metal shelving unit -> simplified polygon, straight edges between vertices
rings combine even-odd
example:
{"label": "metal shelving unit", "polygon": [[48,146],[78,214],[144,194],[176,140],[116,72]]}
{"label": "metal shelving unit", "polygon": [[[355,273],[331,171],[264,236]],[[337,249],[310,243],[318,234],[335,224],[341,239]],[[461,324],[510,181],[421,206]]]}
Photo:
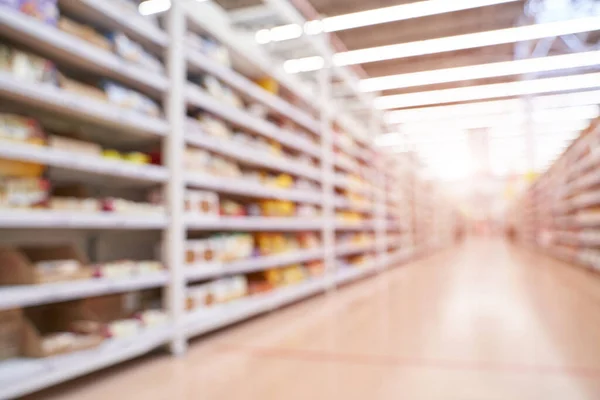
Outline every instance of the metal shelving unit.
{"label": "metal shelving unit", "polygon": [[[40,146],[3,142],[0,148],[0,158],[35,163],[66,171],[83,180],[93,177],[111,185],[121,184],[125,187],[162,187],[166,198],[165,213],[143,215],[59,212],[44,210],[0,211],[1,229],[89,231],[115,230],[161,234],[163,260],[169,271],[124,279],[104,279],[34,286],[0,287],[0,310],[151,288],[165,288],[163,296],[170,319],[168,326],[147,330],[132,338],[106,341],[100,348],[40,360],[22,359],[0,362],[0,399],[18,397],[133,358],[167,344],[173,354],[185,354],[188,339],[280,307],[370,275],[380,270],[409,260],[414,255],[412,237],[398,243],[399,235],[410,234],[412,221],[400,225],[402,218],[390,212],[406,210],[403,191],[398,198],[392,187],[410,174],[411,166],[404,165],[397,175],[381,174],[389,169],[387,163],[372,164],[374,151],[370,142],[352,132],[356,146],[350,146],[335,135],[347,127],[329,106],[332,79],[330,68],[322,71],[320,100],[309,113],[268,92],[240,73],[186,47],[186,32],[208,32],[236,52],[244,52],[241,48],[189,10],[179,1],[172,1],[172,8],[163,15],[166,32],[137,15],[125,15],[112,8],[109,1],[78,0],[60,2],[71,13],[94,21],[101,27],[125,32],[134,40],[161,54],[167,67],[165,74],[149,72],[110,53],[25,15],[3,8],[0,17],[0,34],[22,42],[41,55],[80,70],[104,76],[162,99],[165,118],[150,117],[52,86],[25,83],[5,73],[0,73],[0,100],[11,101],[32,109],[51,113],[60,118],[88,123],[104,130],[106,141],[127,137],[161,141],[164,165],[139,165],[100,158],[92,158]],[[322,247],[216,265],[186,266],[184,260],[184,244],[190,232],[314,231],[321,233]],[[265,270],[313,260],[324,260],[325,275],[298,284],[209,309],[190,313],[185,311],[185,293],[189,282]],[[219,217],[202,218],[184,214],[184,192],[186,188],[197,188],[250,198],[290,200],[320,206],[321,214],[314,218]],[[290,174],[320,184],[320,190],[284,189],[273,188],[239,178],[223,178],[185,170],[183,163],[184,148],[188,145],[211,151],[247,165]],[[190,124],[186,111],[189,106],[200,107],[227,122],[318,160],[319,167],[263,153],[205,135]],[[221,103],[187,81],[188,71],[202,71],[215,76],[248,98],[293,121],[315,137],[318,143],[300,137],[250,113]],[[338,241],[339,235],[348,233],[370,234],[374,240],[359,244]],[[359,265],[349,268],[342,258],[364,254],[368,257]],[[363,218],[356,221],[337,218],[341,210],[361,214]],[[340,173],[359,176],[370,185],[353,183]],[[271,76],[282,80],[288,89],[296,86],[276,70]],[[346,197],[347,192],[359,195],[366,201],[358,203]],[[306,93],[297,90],[296,95],[306,100]],[[412,219],[410,211],[401,215]]]}

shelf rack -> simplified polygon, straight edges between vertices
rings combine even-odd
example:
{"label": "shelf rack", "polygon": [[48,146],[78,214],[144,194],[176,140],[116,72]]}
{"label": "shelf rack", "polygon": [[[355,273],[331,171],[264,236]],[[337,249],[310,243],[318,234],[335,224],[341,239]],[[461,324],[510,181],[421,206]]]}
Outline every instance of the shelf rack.
{"label": "shelf rack", "polygon": [[600,205],[598,168],[600,164],[598,153],[600,142],[600,118],[591,122],[588,128],[582,131],[579,137],[568,147],[554,164],[521,194],[510,210],[511,223],[515,228],[517,240],[525,246],[548,254],[554,257],[595,270],[600,269],[600,229],[600,215],[597,210]]}
{"label": "shelf rack", "polygon": [[[126,231],[134,235],[159,234],[163,245],[162,259],[169,271],[125,279],[103,279],[32,286],[0,287],[0,311],[150,288],[165,288],[163,296],[171,320],[166,326],[149,329],[132,338],[109,340],[96,349],[42,359],[14,359],[0,362],[0,399],[19,397],[141,355],[166,344],[175,355],[185,354],[188,339],[335,288],[408,261],[415,255],[413,200],[407,181],[416,179],[412,167],[402,163],[393,174],[388,174],[390,161],[372,162],[381,159],[365,133],[349,132],[353,145],[342,138],[350,126],[331,106],[331,69],[322,70],[319,105],[308,104],[308,111],[264,90],[242,74],[186,46],[187,32],[209,33],[254,66],[273,77],[304,101],[311,98],[288,77],[268,67],[263,58],[250,56],[230,35],[216,29],[214,22],[194,11],[197,5],[173,0],[171,9],[163,15],[165,31],[138,15],[119,12],[108,0],[61,0],[60,5],[68,12],[95,23],[103,29],[121,31],[165,59],[166,73],[151,72],[74,36],[0,5],[0,35],[27,46],[34,52],[70,68],[105,77],[161,100],[166,117],[150,117],[50,85],[26,83],[4,72],[0,73],[0,99],[29,107],[33,118],[37,111],[102,128],[107,140],[160,140],[164,165],[139,165],[15,142],[1,142],[0,159],[37,163],[75,175],[77,179],[130,188],[162,187],[166,196],[166,212],[157,216],[61,212],[45,210],[0,211],[0,232],[22,232],[81,232]],[[277,231],[287,232],[312,231],[321,233],[322,247],[216,265],[184,266],[184,244],[190,232]],[[186,313],[184,306],[187,283],[281,267],[313,260],[324,260],[324,276],[200,312]],[[201,218],[184,214],[184,188],[197,188],[249,198],[286,200],[321,206],[321,215],[314,218]],[[320,184],[319,190],[273,188],[239,178],[218,177],[184,170],[183,157],[186,145],[208,150],[247,165],[294,175]],[[187,107],[199,107],[222,120],[318,160],[319,167],[277,157],[211,137],[187,118]],[[313,142],[242,110],[221,103],[187,81],[187,74],[200,71],[213,75],[244,96],[295,122],[315,138]],[[347,235],[364,234],[371,239],[361,242],[343,241]],[[360,220],[339,219],[340,211],[362,215]],[[359,266],[349,267],[346,257],[365,256]],[[348,198],[349,193],[364,200],[358,203]],[[378,131],[377,123],[371,124],[371,134]],[[362,178],[363,184],[357,184],[350,176]]]}

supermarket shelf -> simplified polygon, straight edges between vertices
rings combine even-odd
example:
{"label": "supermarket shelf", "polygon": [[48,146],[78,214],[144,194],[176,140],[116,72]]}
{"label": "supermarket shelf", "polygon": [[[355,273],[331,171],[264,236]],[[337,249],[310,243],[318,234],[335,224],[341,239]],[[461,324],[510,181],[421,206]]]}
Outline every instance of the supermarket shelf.
{"label": "supermarket shelf", "polygon": [[228,67],[221,64],[213,60],[198,52],[190,52],[188,55],[188,60],[192,67],[198,68],[205,72],[215,76],[235,89],[260,102],[275,111],[288,117],[306,128],[313,133],[319,134],[319,123],[309,115],[301,111],[284,100],[268,92],[247,78]]}
{"label": "supermarket shelf", "polygon": [[140,214],[136,215],[113,213],[106,212],[90,213],[71,211],[59,211],[35,209],[31,210],[0,210],[0,228],[53,228],[76,229],[104,229],[127,230],[146,230],[163,229],[167,223],[167,219],[165,215],[160,215]]}
{"label": "supermarket shelf", "polygon": [[373,221],[343,221],[339,220],[335,222],[336,230],[364,230],[366,231],[373,230],[374,226]]}
{"label": "supermarket shelf", "polygon": [[131,278],[111,279],[94,279],[57,283],[34,285],[6,286],[0,287],[0,310],[66,301],[76,299],[123,292],[139,290],[163,286],[168,282],[168,275],[165,271]]}
{"label": "supermarket shelf", "polygon": [[171,326],[165,326],[145,330],[139,334],[128,338],[107,340],[97,348],[69,354],[40,359],[29,359],[23,358],[8,360],[0,362],[0,398],[5,399],[18,398],[34,392],[90,373],[137,357],[147,353],[168,342],[174,334]]}
{"label": "supermarket shelf", "polygon": [[62,168],[99,175],[104,175],[140,181],[151,182],[162,182],[166,181],[168,176],[166,168],[152,165],[139,165],[131,163],[78,154],[70,152],[48,148],[47,147],[22,144],[18,144],[14,142],[3,142],[0,146],[0,157],[6,159],[37,163],[49,166]]}
{"label": "supermarket shelf", "polygon": [[321,150],[319,146],[307,140],[297,137],[290,133],[286,132],[275,125],[258,117],[252,115],[244,110],[238,109],[215,99],[201,89],[192,84],[188,84],[186,92],[189,103],[195,106],[199,107],[224,119],[235,125],[245,128],[274,140],[286,146],[308,154],[314,157],[320,158],[321,154]]}
{"label": "supermarket shelf", "polygon": [[106,29],[118,31],[122,31],[130,36],[135,40],[154,48],[166,47],[169,43],[168,35],[155,25],[137,13],[122,12],[111,2],[104,0],[86,0],[68,1],[60,1],[61,8],[86,19],[92,21]]}
{"label": "supermarket shelf", "polygon": [[199,280],[208,279],[220,276],[229,275],[241,274],[265,270],[270,268],[281,267],[296,263],[300,263],[317,259],[322,258],[324,254],[324,249],[316,249],[314,250],[306,250],[298,251],[266,257],[260,257],[228,263],[224,265],[202,265],[197,267],[191,266],[187,267],[185,275],[188,280]]}
{"label": "supermarket shelf", "polygon": [[309,178],[318,181],[321,177],[321,172],[318,168],[306,165],[267,153],[257,151],[247,147],[243,147],[236,143],[225,139],[217,139],[200,132],[193,133],[186,136],[187,143],[233,158],[249,165],[264,167],[298,176]]}
{"label": "supermarket shelf", "polygon": [[169,124],[164,120],[148,116],[104,102],[69,92],[49,84],[35,84],[19,80],[4,72],[0,72],[0,96],[7,99],[24,103],[30,106],[43,108],[49,111],[56,112],[105,126],[139,134],[155,136],[166,136],[169,131]]}
{"label": "supermarket shelf", "polygon": [[344,256],[373,251],[375,248],[375,243],[361,244],[355,244],[351,243],[349,244],[341,245],[336,247],[336,256]]}
{"label": "supermarket shelf", "polygon": [[324,278],[314,280],[288,287],[276,290],[275,292],[255,296],[237,301],[233,303],[191,313],[187,316],[185,326],[186,336],[191,337],[201,335],[206,333],[281,307],[295,302],[302,299],[315,295],[324,291],[326,287],[326,282]]}
{"label": "supermarket shelf", "polygon": [[192,173],[188,173],[186,177],[186,183],[190,186],[218,192],[258,198],[269,198],[281,200],[287,200],[315,204],[321,204],[322,197],[320,192],[313,192],[304,190],[292,189],[281,189],[269,187],[258,183],[242,179],[224,178]]}
{"label": "supermarket shelf", "polygon": [[322,219],[291,218],[247,217],[242,217],[200,218],[193,216],[186,216],[187,228],[191,230],[224,231],[300,231],[321,230]]}
{"label": "supermarket shelf", "polygon": [[64,32],[57,28],[39,21],[20,12],[9,9],[4,9],[0,15],[0,32],[33,48],[54,60],[59,60],[76,66],[109,78],[116,79],[133,88],[151,90],[156,94],[166,91],[169,86],[166,76],[152,72],[142,67],[126,61],[113,53],[99,48],[84,40]]}
{"label": "supermarket shelf", "polygon": [[366,265],[364,266],[359,266],[348,268],[338,270],[334,281],[336,285],[341,285],[353,282],[355,281],[373,274],[377,272],[377,268],[373,265]]}

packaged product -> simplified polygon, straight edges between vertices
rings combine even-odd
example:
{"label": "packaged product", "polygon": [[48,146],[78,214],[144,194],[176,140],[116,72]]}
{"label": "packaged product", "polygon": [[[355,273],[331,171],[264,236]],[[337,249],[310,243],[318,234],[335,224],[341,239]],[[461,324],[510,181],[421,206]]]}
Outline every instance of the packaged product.
{"label": "packaged product", "polygon": [[213,192],[202,191],[198,190],[187,190],[184,195],[185,207],[185,211],[192,214],[200,216],[218,216],[220,212],[219,209],[219,198],[217,194]]}
{"label": "packaged product", "polygon": [[102,90],[92,85],[80,82],[69,78],[62,74],[58,74],[58,82],[60,87],[65,90],[72,93],[90,98],[101,101],[106,101],[107,99],[106,93]]}
{"label": "packaged product", "polygon": [[186,39],[188,44],[191,48],[204,54],[208,57],[224,65],[229,66],[231,65],[231,63],[227,49],[221,45],[215,40],[206,36],[199,35],[191,33],[188,33]]}
{"label": "packaged product", "polygon": [[36,178],[4,178],[0,177],[0,208],[30,208],[43,207],[48,201],[50,190],[50,185],[47,180]]}
{"label": "packaged product", "polygon": [[194,148],[186,148],[184,154],[184,168],[189,171],[208,174],[210,173],[209,167],[211,159],[211,155],[208,151],[200,149]]}
{"label": "packaged product", "polygon": [[99,48],[110,51],[111,49],[111,42],[107,38],[92,27],[75,21],[62,15],[58,21],[58,28],[64,32],[80,38]]}
{"label": "packaged product", "polygon": [[59,16],[59,10],[57,4],[57,0],[0,0],[0,5],[8,7],[19,11],[47,24],[55,25]]}
{"label": "packaged product", "polygon": [[212,286],[211,283],[199,284],[190,286],[187,290],[186,303],[186,310],[195,310],[200,309],[207,308],[214,304],[215,300],[213,295],[211,291]]}
{"label": "packaged product", "polygon": [[118,106],[121,107],[137,111],[152,117],[159,117],[161,113],[158,104],[148,97],[136,91],[129,89],[110,81],[104,81],[102,84],[104,91],[109,102]]}
{"label": "packaged product", "polygon": [[65,137],[54,135],[50,135],[48,139],[48,146],[54,149],[66,151],[83,155],[88,155],[94,157],[98,157],[102,155],[102,147],[96,143],[73,139]]}
{"label": "packaged product", "polygon": [[36,120],[14,114],[0,113],[0,140],[11,140],[30,144],[43,145],[46,137],[45,133]]}
{"label": "packaged product", "polygon": [[247,215],[246,209],[243,204],[232,200],[225,199],[221,199],[220,204],[220,215],[224,216],[235,217],[239,217]]}
{"label": "packaged product", "polygon": [[213,175],[230,178],[237,178],[241,176],[241,170],[238,164],[235,162],[220,156],[215,155],[211,155],[209,162],[208,168],[211,174]]}
{"label": "packaged product", "polygon": [[133,318],[123,319],[110,322],[106,326],[106,338],[122,338],[131,337],[139,334],[142,327],[141,321]]}
{"label": "packaged product", "polygon": [[221,260],[222,256],[221,252],[222,250],[218,238],[214,238],[212,239],[188,240],[185,244],[185,254],[186,264],[192,266],[196,266],[204,264],[213,264]]}
{"label": "packaged product", "polygon": [[102,200],[101,202],[103,211],[127,214],[154,214],[159,215],[164,213],[164,206],[159,204],[136,202],[124,199],[111,197]]}
{"label": "packaged product", "polygon": [[16,49],[0,43],[0,70],[7,73],[20,80],[31,83],[55,83],[55,65],[48,60],[30,53],[22,51]]}
{"label": "packaged product", "polygon": [[162,326],[167,324],[169,319],[168,315],[164,311],[156,309],[151,310],[147,310],[136,313],[135,318],[138,319],[145,328],[149,328],[153,327]]}
{"label": "packaged product", "polygon": [[231,130],[226,123],[219,119],[215,118],[210,115],[205,113],[200,113],[197,117],[203,132],[211,136],[222,139],[227,139],[231,138],[232,134]]}
{"label": "packaged product", "polygon": [[115,53],[125,60],[139,65],[151,71],[160,73],[164,71],[164,67],[157,57],[148,52],[139,44],[131,40],[124,34],[119,32],[108,35],[111,42]]}

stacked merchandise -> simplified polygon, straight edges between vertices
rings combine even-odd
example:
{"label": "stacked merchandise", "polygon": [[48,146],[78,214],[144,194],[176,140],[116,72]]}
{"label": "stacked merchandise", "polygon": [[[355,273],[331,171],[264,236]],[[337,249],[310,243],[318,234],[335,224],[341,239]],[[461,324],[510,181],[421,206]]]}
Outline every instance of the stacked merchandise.
{"label": "stacked merchandise", "polygon": [[600,142],[600,119],[595,119],[581,134],[552,166],[527,189],[513,205],[510,215],[510,222],[517,232],[517,239],[523,243],[539,249],[561,259],[588,267],[595,270],[600,269],[600,254],[597,227],[600,220],[600,196],[598,192],[600,181],[597,170],[600,159],[598,158],[597,149]]}

